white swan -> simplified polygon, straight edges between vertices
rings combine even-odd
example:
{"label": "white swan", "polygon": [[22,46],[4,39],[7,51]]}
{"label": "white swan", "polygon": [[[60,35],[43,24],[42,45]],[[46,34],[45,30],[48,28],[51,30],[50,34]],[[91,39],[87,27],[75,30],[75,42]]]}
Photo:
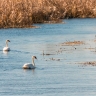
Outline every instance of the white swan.
{"label": "white swan", "polygon": [[8,42],[10,42],[10,40],[6,40],[6,47],[3,48],[3,51],[10,51],[10,48],[8,46]]}
{"label": "white swan", "polygon": [[34,59],[38,59],[37,58],[36,56],[32,56],[32,64],[30,63],[25,63],[23,66],[24,69],[35,69],[36,67],[35,66]]}

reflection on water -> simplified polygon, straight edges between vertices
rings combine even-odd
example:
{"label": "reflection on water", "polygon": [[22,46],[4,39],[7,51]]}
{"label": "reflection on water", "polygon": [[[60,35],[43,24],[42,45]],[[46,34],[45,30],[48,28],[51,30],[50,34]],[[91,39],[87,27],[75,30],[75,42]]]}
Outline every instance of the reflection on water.
{"label": "reflection on water", "polygon": [[[96,94],[96,64],[96,52],[96,23],[96,19],[68,19],[63,21],[67,22],[64,24],[38,24],[36,25],[41,27],[37,29],[20,28],[14,29],[16,28],[8,29],[0,29],[0,51],[0,95],[8,96],[12,95],[17,96],[23,95],[28,96],[56,96],[54,95],[60,96],[64,96],[62,95],[69,96],[95,96]],[[23,69],[22,67],[25,62],[31,62],[30,56],[31,57],[32,56],[34,55],[39,58],[36,61],[36,69],[28,70]],[[11,50],[10,52],[2,51],[2,49],[5,44],[3,42],[8,38],[12,41],[10,45]]]}
{"label": "reflection on water", "polygon": [[11,51],[5,51],[3,49],[3,53],[7,55],[8,53],[9,52]]}
{"label": "reflection on water", "polygon": [[24,72],[28,72],[31,71],[34,75],[35,73],[35,69],[24,69],[23,68]]}

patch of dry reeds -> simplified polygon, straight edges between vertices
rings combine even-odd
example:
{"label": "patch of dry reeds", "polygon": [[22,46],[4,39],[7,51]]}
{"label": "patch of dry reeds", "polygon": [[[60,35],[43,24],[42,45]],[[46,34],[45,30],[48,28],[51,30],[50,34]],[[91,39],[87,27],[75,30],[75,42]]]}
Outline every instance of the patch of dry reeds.
{"label": "patch of dry reeds", "polygon": [[48,21],[57,21],[57,23],[60,19],[67,18],[84,18],[88,17],[92,18],[96,17],[96,0],[0,0],[0,28],[17,27],[29,27],[34,23],[42,23]]}
{"label": "patch of dry reeds", "polygon": [[63,47],[65,45],[66,46],[70,46],[77,45],[86,44],[82,41],[68,41],[61,44]]}
{"label": "patch of dry reeds", "polygon": [[96,66],[96,61],[86,61],[88,62],[83,62],[78,64],[83,64],[87,66],[87,65]]}
{"label": "patch of dry reeds", "polygon": [[28,26],[32,24],[32,1],[30,0],[0,0],[0,28],[13,27],[21,27]]}

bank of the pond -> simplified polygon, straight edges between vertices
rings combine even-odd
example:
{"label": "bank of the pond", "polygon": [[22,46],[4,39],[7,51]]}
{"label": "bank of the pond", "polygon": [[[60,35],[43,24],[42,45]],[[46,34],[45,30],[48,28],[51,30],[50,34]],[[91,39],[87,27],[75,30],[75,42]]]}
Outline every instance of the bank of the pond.
{"label": "bank of the pond", "polygon": [[96,16],[96,0],[65,0],[0,0],[0,28],[24,28],[29,27],[34,23],[38,23],[51,22],[49,21],[54,22],[56,23],[60,21],[60,19],[69,18],[95,18]]}

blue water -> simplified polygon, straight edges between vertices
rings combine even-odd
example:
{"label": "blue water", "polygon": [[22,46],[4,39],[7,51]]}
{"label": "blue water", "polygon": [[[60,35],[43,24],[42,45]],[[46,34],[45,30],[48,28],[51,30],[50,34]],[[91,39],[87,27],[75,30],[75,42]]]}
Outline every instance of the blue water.
{"label": "blue water", "polygon": [[[94,42],[96,33],[96,19],[67,19],[63,21],[65,22],[64,23],[50,24],[35,24],[35,26],[39,26],[39,28],[33,28],[35,29],[28,28],[24,28],[0,29],[0,95],[3,96],[12,96],[10,95],[17,96],[96,96],[96,66],[86,65],[86,66],[81,62],[96,61],[96,53],[95,49],[96,45],[96,42]],[[31,58],[34,54],[37,58],[37,60],[35,60],[36,68],[37,69],[31,70],[26,70],[22,69],[23,64],[28,62],[30,63],[31,62]],[[77,46],[62,46],[61,44],[67,41],[83,41],[86,43],[85,44]],[[8,38],[11,42],[9,44],[11,51],[7,53],[2,51],[2,50],[5,45],[6,38],[7,40]],[[43,52],[45,53],[43,54],[51,54],[42,56]]]}

